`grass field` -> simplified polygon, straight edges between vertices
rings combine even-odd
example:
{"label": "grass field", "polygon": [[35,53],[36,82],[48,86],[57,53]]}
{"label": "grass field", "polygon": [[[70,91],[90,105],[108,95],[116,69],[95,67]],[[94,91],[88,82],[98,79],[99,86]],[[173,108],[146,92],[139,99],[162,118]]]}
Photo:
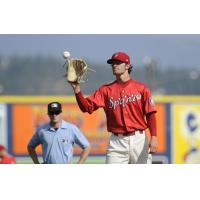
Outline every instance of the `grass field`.
{"label": "grass field", "polygon": [[[105,164],[105,156],[89,156],[87,160],[86,159],[86,164]],[[17,164],[33,164],[32,159],[31,161],[30,157],[18,157],[16,158]],[[167,164],[168,162],[167,160],[163,160],[163,158],[159,158],[153,157],[153,164]],[[74,157],[73,164],[77,164],[76,163],[79,157],[75,156]],[[39,157],[39,160],[42,164],[43,160],[42,162],[42,157]]]}
{"label": "grass field", "polygon": [[[103,156],[89,156],[86,162],[86,164],[104,164],[105,162],[105,157]],[[32,159],[31,161],[30,157],[18,157],[17,159],[16,157],[17,163],[18,164],[33,164]],[[74,165],[77,161],[78,159],[79,158],[75,156],[73,161]],[[42,158],[40,156],[39,158],[40,162],[42,162]]]}

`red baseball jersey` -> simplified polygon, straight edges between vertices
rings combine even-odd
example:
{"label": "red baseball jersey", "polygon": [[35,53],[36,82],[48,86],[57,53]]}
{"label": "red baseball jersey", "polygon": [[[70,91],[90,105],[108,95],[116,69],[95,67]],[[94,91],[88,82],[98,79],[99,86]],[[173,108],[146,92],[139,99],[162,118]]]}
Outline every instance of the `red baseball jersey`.
{"label": "red baseball jersey", "polygon": [[97,90],[90,96],[86,98],[87,104],[80,105],[80,98],[81,97],[77,96],[79,105],[85,111],[91,113],[95,110],[101,107],[103,108],[106,114],[107,120],[107,128],[109,132],[117,133],[121,133],[132,132],[136,130],[146,130],[147,126],[145,115],[152,112],[156,112],[156,107],[152,98],[150,91],[146,85],[132,79],[124,83],[120,83],[116,81],[109,84],[104,85]]}

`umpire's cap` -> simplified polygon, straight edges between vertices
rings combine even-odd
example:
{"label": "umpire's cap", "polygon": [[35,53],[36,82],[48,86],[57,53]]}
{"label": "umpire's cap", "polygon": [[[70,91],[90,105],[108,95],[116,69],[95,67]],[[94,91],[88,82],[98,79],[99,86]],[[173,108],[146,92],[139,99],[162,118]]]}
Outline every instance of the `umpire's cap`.
{"label": "umpire's cap", "polygon": [[62,112],[62,105],[58,102],[52,102],[48,104],[48,114],[51,114],[49,115],[54,114],[58,114]]}
{"label": "umpire's cap", "polygon": [[111,58],[107,60],[108,65],[109,64],[113,64],[112,63],[117,60],[118,61],[124,62],[125,63],[130,64],[130,59],[129,55],[123,52],[117,52],[113,54]]}

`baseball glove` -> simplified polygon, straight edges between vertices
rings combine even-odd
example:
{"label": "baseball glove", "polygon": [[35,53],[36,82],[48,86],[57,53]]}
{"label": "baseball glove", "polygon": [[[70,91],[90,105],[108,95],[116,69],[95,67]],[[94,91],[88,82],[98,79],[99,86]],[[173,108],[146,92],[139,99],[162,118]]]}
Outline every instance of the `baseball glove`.
{"label": "baseball glove", "polygon": [[67,71],[66,77],[68,82],[77,82],[75,83],[85,82],[85,81],[87,74],[88,67],[86,62],[84,60],[80,59],[71,59],[67,61],[69,62],[68,63],[66,67],[66,73]]}

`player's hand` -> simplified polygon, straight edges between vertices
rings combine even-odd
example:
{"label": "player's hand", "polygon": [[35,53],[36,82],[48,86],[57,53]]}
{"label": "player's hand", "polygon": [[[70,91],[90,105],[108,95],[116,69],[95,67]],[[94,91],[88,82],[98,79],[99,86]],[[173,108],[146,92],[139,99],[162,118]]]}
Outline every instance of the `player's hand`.
{"label": "player's hand", "polygon": [[74,93],[79,93],[80,91],[80,84],[76,82],[69,82],[72,87],[74,91]]}
{"label": "player's hand", "polygon": [[150,144],[150,153],[156,153],[158,148],[158,144],[157,137],[156,136],[152,136]]}

